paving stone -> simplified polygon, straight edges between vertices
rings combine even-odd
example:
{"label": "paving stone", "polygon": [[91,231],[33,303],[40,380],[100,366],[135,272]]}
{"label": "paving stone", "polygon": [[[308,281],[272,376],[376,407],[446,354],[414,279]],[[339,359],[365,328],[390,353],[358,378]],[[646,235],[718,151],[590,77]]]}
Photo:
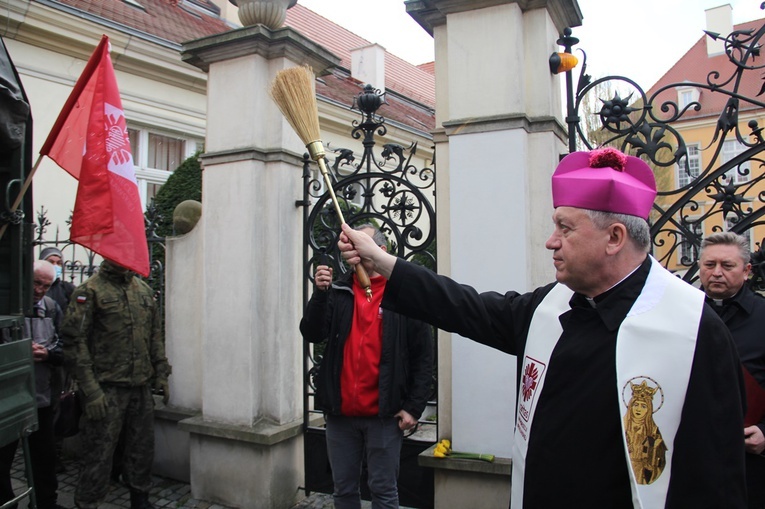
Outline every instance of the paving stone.
{"label": "paving stone", "polygon": [[[190,484],[156,476],[152,476],[154,485],[150,493],[150,501],[159,509],[233,509],[216,503],[192,498]],[[73,499],[80,468],[79,463],[76,459],[64,458],[65,472],[58,474],[59,488],[58,504],[66,508],[74,508]],[[129,489],[121,482],[112,482],[105,501],[98,509],[130,509]],[[295,505],[292,509],[333,509],[332,496],[327,494],[313,493]],[[16,457],[11,471],[12,483],[15,490],[20,491],[25,484],[24,467],[20,452]],[[26,501],[22,501],[19,505],[19,509],[28,509]],[[362,509],[367,509],[371,507],[369,502],[362,502]]]}

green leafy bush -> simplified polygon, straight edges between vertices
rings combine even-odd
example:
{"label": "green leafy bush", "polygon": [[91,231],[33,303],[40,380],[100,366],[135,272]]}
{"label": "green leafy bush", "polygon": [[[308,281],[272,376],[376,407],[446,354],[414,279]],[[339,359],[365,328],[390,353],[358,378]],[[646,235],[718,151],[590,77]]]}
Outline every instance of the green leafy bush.
{"label": "green leafy bush", "polygon": [[161,188],[155,197],[155,205],[158,213],[161,218],[156,234],[161,237],[173,235],[173,211],[178,204],[186,200],[202,201],[202,171],[199,159],[199,152],[186,159],[172,174]]}

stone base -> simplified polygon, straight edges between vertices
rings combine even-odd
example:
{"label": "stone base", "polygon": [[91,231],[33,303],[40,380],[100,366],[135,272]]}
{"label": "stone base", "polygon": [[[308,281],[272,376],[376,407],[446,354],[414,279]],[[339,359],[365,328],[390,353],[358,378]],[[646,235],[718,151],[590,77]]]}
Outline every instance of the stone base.
{"label": "stone base", "polygon": [[303,498],[304,472],[302,422],[280,425],[261,423],[248,427],[205,421],[199,416],[179,422],[179,428],[189,432],[190,470],[191,493],[194,498],[208,500],[223,505],[247,509],[289,509]]}
{"label": "stone base", "polygon": [[152,472],[157,475],[185,482],[190,482],[189,435],[188,431],[179,429],[178,422],[193,417],[197,412],[171,407],[166,407],[159,401],[155,407],[154,421],[155,439],[155,454]]}
{"label": "stone base", "polygon": [[434,506],[439,509],[493,509],[509,507],[510,498],[511,472],[511,460],[506,458],[496,458],[494,462],[490,463],[484,461],[443,458],[436,458],[432,455],[437,444],[419,454],[419,465],[434,469]]}

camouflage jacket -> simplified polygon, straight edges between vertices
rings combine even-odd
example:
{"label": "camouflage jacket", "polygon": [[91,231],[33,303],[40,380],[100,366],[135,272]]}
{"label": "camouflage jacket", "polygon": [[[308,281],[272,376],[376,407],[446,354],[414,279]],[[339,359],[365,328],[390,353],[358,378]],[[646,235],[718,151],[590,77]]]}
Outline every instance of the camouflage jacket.
{"label": "camouflage jacket", "polygon": [[98,390],[101,384],[128,386],[142,386],[156,379],[167,379],[171,370],[166,357],[159,308],[148,285],[129,272],[120,274],[109,262],[103,262],[98,273],[74,290],[61,329],[64,346],[65,364],[75,376],[83,392],[88,396]]}

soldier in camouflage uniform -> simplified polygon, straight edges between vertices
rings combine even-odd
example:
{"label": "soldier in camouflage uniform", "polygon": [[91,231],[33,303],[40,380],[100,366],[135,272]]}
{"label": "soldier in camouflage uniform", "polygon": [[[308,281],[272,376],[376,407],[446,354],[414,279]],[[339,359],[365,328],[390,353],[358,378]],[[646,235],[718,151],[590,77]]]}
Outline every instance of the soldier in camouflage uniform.
{"label": "soldier in camouflage uniform", "polygon": [[151,470],[154,452],[153,405],[151,386],[164,390],[165,403],[169,400],[168,379],[171,369],[166,358],[159,309],[149,286],[126,269],[106,259],[98,272],[75,290],[62,327],[66,365],[77,380],[85,402],[85,416],[80,433],[82,444],[82,468],[75,495],[75,504],[81,509],[96,509],[108,492],[113,453],[124,424],[125,430],[125,451],[122,475],[131,492],[131,509],[153,509],[147,497],[151,486]]}

